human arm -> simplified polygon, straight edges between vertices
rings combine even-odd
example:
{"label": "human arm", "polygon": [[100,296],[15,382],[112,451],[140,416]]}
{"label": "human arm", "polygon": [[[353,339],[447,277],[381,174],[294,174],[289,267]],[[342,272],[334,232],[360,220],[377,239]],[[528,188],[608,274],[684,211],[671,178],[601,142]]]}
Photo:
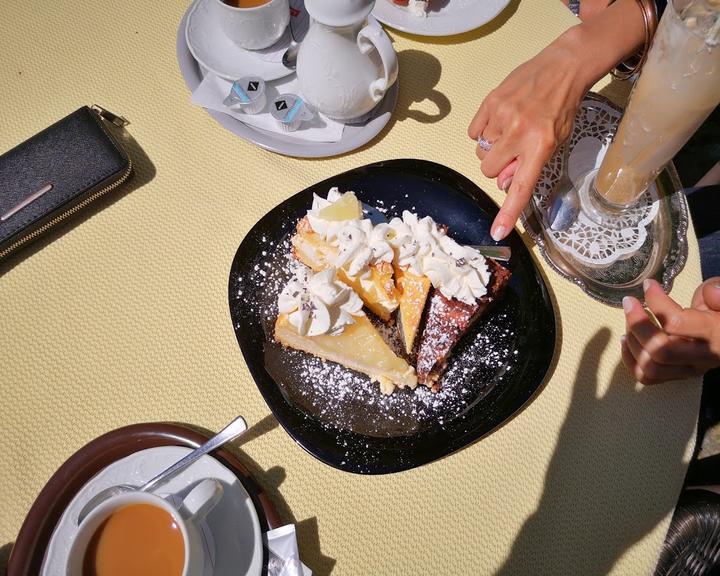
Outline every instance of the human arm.
{"label": "human arm", "polygon": [[507,190],[507,197],[491,228],[493,239],[500,240],[510,232],[530,197],[544,165],[570,133],[576,110],[589,88],[619,62],[632,53],[644,42],[645,29],[641,10],[635,0],[618,0],[598,15],[566,31],[532,59],[517,68],[485,98],[469,127],[468,134],[474,140],[481,136],[493,144],[489,152],[476,148],[482,171],[489,178],[498,178],[498,187]]}
{"label": "human arm", "polygon": [[690,308],[684,309],[663,292],[662,288],[656,281],[646,280],[645,302],[660,324],[660,328],[651,320],[637,299],[628,297],[623,300],[627,332],[621,343],[623,361],[637,380],[645,384],[653,384],[700,375],[713,368],[720,366],[720,277],[715,277],[701,284],[695,292]]}

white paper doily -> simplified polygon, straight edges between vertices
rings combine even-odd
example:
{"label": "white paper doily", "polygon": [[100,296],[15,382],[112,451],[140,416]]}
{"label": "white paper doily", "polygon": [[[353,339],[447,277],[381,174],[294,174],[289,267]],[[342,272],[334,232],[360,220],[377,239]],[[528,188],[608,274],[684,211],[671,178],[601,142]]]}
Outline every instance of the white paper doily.
{"label": "white paper doily", "polygon": [[[647,228],[658,213],[660,201],[656,187],[653,183],[643,194],[633,208],[623,213],[621,218],[622,226],[617,229],[608,228],[592,221],[581,211],[571,227],[563,231],[546,230],[546,235],[558,249],[569,254],[574,259],[588,266],[605,266],[637,252],[644,244],[647,238]],[[565,146],[570,145],[569,165],[568,172],[572,181],[579,185],[582,176],[599,167],[611,140],[621,116],[620,112],[601,102],[584,100],[576,116],[572,135]],[[550,195],[560,179],[563,169],[563,154],[561,149],[545,166],[534,192],[534,202],[545,226],[549,228],[547,216]]]}

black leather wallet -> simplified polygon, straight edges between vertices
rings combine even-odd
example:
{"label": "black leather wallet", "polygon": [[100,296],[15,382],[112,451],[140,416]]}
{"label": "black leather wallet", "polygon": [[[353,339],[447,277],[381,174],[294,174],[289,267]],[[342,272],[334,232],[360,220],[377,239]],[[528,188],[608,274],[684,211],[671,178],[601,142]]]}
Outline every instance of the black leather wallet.
{"label": "black leather wallet", "polygon": [[112,133],[108,123],[120,128],[127,124],[126,120],[98,106],[84,106],[0,156],[0,261],[67,220],[106,194],[116,189],[132,176],[132,162]]}

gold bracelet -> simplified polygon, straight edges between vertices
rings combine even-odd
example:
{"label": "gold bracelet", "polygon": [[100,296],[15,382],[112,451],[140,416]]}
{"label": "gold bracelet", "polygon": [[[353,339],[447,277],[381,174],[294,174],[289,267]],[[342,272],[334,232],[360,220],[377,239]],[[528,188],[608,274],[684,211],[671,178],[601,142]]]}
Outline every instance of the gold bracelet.
{"label": "gold bracelet", "polygon": [[645,40],[642,49],[636,54],[611,71],[612,76],[620,80],[627,80],[640,70],[647,57],[658,22],[657,14],[654,0],[636,0],[642,13],[645,33]]}

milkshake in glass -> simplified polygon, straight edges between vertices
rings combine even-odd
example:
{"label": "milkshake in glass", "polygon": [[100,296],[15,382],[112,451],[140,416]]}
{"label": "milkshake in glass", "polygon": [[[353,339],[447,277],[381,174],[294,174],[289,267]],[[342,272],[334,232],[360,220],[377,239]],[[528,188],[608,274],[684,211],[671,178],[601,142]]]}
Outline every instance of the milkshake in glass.
{"label": "milkshake in glass", "polygon": [[585,180],[593,209],[585,212],[592,220],[607,225],[609,219],[634,203],[663,168],[680,149],[709,115],[720,101],[720,0],[669,1],[660,22],[650,51],[613,141],[610,145],[594,180]]}

